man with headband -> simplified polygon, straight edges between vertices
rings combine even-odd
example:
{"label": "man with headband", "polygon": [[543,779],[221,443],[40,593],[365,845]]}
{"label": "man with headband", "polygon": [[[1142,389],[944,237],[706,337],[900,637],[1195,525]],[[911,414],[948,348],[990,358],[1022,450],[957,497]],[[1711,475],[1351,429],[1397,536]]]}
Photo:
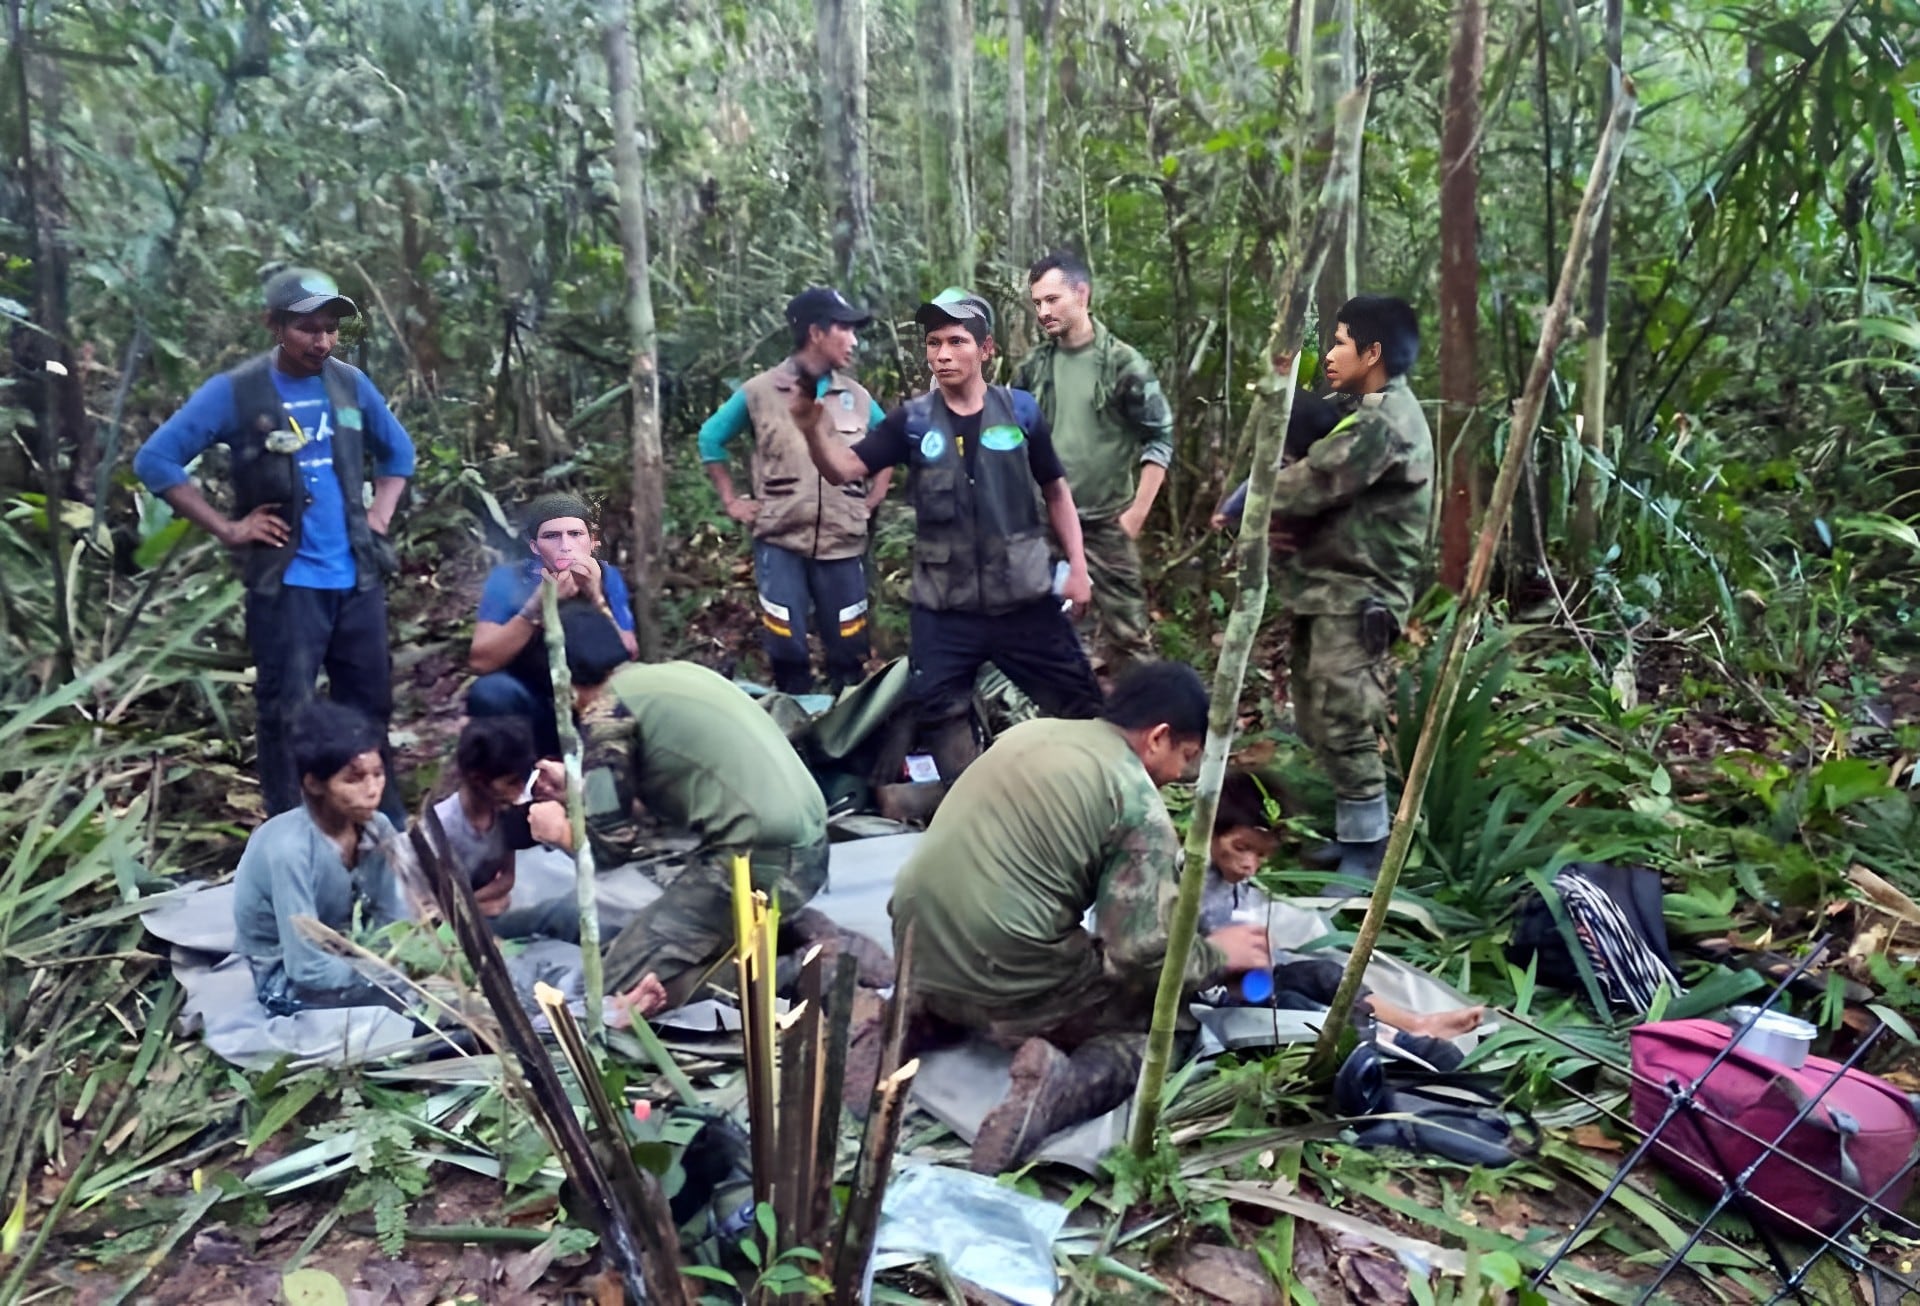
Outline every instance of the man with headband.
{"label": "man with headband", "polygon": [[592,510],[583,500],[570,494],[555,493],[538,496],[522,514],[531,558],[493,568],[482,591],[468,663],[478,677],[467,695],[469,717],[522,716],[532,721],[537,746],[543,755],[557,755],[559,745],[543,619],[541,582],[550,577],[555,581],[562,610],[577,608],[598,613],[614,630],[630,658],[637,654],[630,594],[619,570],[596,559]]}

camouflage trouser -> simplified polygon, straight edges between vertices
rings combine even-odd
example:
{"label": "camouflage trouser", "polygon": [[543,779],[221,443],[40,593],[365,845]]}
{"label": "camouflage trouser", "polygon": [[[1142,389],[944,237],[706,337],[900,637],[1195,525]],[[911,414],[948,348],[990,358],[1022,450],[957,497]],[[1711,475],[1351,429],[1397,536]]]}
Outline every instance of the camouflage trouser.
{"label": "camouflage trouser", "polygon": [[[605,946],[604,982],[609,993],[626,991],[651,972],[663,983],[673,1007],[686,1003],[708,969],[735,944],[731,849],[706,849],[696,855],[682,873]],[[797,911],[823,887],[827,878],[828,846],[825,838],[806,846],[753,849],[749,853],[752,885],[774,897],[783,913]]]}
{"label": "camouflage trouser", "polygon": [[1385,767],[1380,751],[1380,735],[1386,723],[1390,659],[1387,653],[1371,654],[1364,646],[1359,615],[1307,615],[1293,620],[1289,666],[1290,688],[1298,731],[1333,785],[1337,799],[1350,802],[1375,800],[1385,792]]}
{"label": "camouflage trouser", "polygon": [[1105,658],[1107,674],[1116,676],[1138,662],[1153,658],[1146,598],[1136,542],[1127,536],[1116,517],[1095,521],[1082,520],[1083,543],[1092,589],[1092,616],[1095,623],[1095,646]]}

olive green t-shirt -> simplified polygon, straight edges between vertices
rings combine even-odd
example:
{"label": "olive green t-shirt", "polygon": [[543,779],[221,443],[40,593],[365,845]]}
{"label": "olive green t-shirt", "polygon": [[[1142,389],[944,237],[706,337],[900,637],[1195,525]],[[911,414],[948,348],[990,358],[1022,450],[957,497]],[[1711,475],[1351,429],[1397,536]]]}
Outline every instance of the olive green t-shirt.
{"label": "olive green t-shirt", "polygon": [[614,672],[601,693],[582,713],[587,818],[598,856],[624,858],[638,837],[631,803],[636,797],[653,818],[698,834],[705,846],[743,850],[805,847],[825,838],[827,808],[816,781],[770,717],[744,691],[712,671],[689,662],[625,665]]}
{"label": "olive green t-shirt", "polygon": [[1055,448],[1066,474],[1079,515],[1088,520],[1104,519],[1122,512],[1132,502],[1141,448],[1138,436],[1096,408],[1100,377],[1099,351],[1092,342],[1078,349],[1056,346],[1053,356],[1053,414],[1050,418]]}
{"label": "olive green t-shirt", "polygon": [[[1167,924],[1177,892],[1181,848],[1156,785],[1118,727],[1101,721],[1042,719],[1014,725],[959,777],[897,880],[890,908],[897,939],[913,925],[913,985],[920,991],[1010,1007],[1102,975],[1150,988],[1167,951]],[[1219,950],[1201,940],[1189,956],[1188,981],[1197,988],[1222,964]],[[1089,934],[1081,922],[1090,907],[1095,913],[1095,933]]]}

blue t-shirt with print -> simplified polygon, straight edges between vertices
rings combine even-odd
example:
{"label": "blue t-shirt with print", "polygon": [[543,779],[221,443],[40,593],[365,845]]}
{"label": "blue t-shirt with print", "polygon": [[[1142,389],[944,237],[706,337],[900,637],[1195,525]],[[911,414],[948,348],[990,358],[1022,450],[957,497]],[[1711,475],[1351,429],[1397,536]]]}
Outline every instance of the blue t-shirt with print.
{"label": "blue t-shirt with print", "polygon": [[[289,429],[303,433],[309,441],[294,457],[308,500],[302,516],[299,548],[281,578],[284,585],[316,589],[351,589],[357,584],[342,488],[332,465],[335,419],[322,376],[294,377],[273,366],[268,371],[281,398]],[[156,495],[188,480],[187,465],[213,444],[227,441],[241,427],[230,378],[224,373],[210,379],[146,441],[134,458],[134,471]],[[369,379],[356,371],[357,398],[363,417],[363,440],[373,477],[411,476],[416,462],[412,441]]]}

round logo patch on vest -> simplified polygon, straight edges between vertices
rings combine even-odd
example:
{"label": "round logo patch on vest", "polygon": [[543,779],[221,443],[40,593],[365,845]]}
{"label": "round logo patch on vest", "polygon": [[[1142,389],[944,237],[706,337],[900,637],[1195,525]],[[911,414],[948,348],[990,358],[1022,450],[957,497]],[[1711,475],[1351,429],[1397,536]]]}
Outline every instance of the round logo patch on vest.
{"label": "round logo patch on vest", "polygon": [[946,439],[943,433],[936,431],[928,431],[921,439],[921,452],[924,458],[930,461],[938,460],[945,453]]}
{"label": "round logo patch on vest", "polygon": [[984,448],[997,451],[1009,451],[1018,448],[1024,440],[1024,433],[1016,426],[998,425],[986,429],[982,434],[981,441]]}
{"label": "round logo patch on vest", "polygon": [[840,396],[840,405],[844,411],[853,411],[855,404],[854,398],[851,392],[843,391]]}

